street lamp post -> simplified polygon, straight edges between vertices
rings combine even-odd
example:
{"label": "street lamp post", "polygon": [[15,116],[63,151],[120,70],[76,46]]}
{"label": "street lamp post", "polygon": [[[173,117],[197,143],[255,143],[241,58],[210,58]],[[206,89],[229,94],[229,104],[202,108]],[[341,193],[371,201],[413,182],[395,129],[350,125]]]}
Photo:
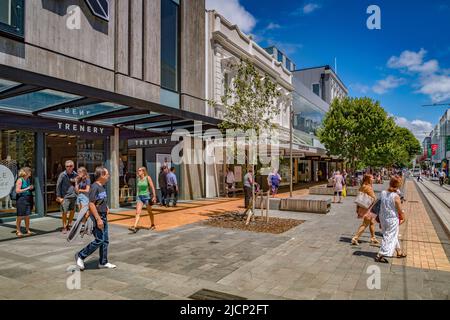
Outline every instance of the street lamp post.
{"label": "street lamp post", "polygon": [[293,123],[294,125],[293,116],[294,118],[293,106],[292,101],[290,104],[290,196],[292,199],[293,193],[293,147]]}

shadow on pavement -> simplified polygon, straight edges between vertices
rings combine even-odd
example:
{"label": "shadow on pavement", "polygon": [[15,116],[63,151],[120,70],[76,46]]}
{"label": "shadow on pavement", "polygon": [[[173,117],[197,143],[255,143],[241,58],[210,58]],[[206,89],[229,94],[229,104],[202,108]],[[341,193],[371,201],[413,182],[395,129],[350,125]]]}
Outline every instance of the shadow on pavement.
{"label": "shadow on pavement", "polygon": [[372,252],[362,251],[358,250],[358,251],[353,252],[353,255],[358,256],[364,256],[375,259],[375,258],[377,254],[376,252]]}

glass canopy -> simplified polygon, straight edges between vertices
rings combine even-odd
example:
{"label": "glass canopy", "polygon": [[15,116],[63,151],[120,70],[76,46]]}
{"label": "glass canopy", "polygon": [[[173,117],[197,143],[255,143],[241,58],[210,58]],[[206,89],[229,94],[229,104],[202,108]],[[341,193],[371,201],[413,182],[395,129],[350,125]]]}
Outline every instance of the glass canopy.
{"label": "glass canopy", "polygon": [[65,107],[54,111],[49,112],[45,112],[40,115],[45,116],[61,118],[64,118],[70,120],[80,120],[86,117],[103,114],[116,111],[121,110],[127,109],[127,107],[111,103],[97,103],[99,104],[94,104],[73,108],[69,107]]}
{"label": "glass canopy", "polygon": [[183,119],[180,115],[164,114],[153,112],[148,109],[122,105],[59,91],[52,90],[43,88],[36,85],[31,85],[13,82],[8,80],[0,79],[0,111],[15,112],[23,114],[35,115],[43,118],[64,119],[107,126],[117,126],[133,130],[161,132],[169,132],[181,128],[193,128],[193,120]]}
{"label": "glass canopy", "polygon": [[0,79],[0,92],[4,92],[4,91],[19,85],[21,84],[14,82],[2,79]]}
{"label": "glass canopy", "polygon": [[0,109],[6,109],[28,113],[34,112],[44,108],[58,104],[74,101],[82,97],[66,93],[50,90],[42,90],[35,92],[18,95],[13,97],[0,100]]}

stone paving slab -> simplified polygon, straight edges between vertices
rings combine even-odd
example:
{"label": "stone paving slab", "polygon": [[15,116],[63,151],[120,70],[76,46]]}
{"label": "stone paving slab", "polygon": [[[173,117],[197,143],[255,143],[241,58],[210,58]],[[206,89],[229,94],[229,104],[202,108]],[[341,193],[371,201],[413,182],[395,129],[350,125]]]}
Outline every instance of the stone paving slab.
{"label": "stone paving slab", "polygon": [[[142,230],[136,234],[131,234],[122,226],[110,225],[110,261],[119,265],[117,270],[98,270],[96,253],[85,262],[90,268],[81,273],[81,290],[69,290],[64,285],[71,274],[65,270],[74,263],[73,254],[87,243],[90,239],[80,239],[70,245],[60,233],[43,234],[36,237],[0,242],[0,297],[7,299],[183,299],[204,288],[253,299],[449,299],[450,272],[436,268],[424,268],[401,264],[396,260],[389,264],[375,264],[373,259],[379,247],[369,245],[369,233],[364,233],[360,246],[351,246],[350,241],[360,222],[355,216],[353,198],[346,198],[343,204],[333,204],[329,215],[275,211],[269,214],[274,217],[297,218],[306,222],[280,235],[262,234],[204,226],[201,222],[155,232]],[[431,258],[425,254],[421,256],[421,247],[441,244],[449,239],[442,239],[442,232],[436,231],[437,237],[420,240],[418,233],[424,235],[416,226],[410,230],[410,234],[403,232],[403,240],[413,239],[417,242],[420,257]],[[369,266],[378,266],[381,277],[380,290],[368,290],[367,284]],[[429,213],[425,211],[416,213],[425,219]],[[432,230],[432,225],[424,227],[427,232]]]}

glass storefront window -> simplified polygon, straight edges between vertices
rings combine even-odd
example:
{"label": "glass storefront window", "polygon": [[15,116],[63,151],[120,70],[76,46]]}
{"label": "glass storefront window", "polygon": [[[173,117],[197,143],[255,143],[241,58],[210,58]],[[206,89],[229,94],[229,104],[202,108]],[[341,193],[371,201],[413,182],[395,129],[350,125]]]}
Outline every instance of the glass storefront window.
{"label": "glass storefront window", "polygon": [[119,201],[121,206],[128,206],[135,202],[136,198],[136,186],[137,162],[136,149],[128,149],[127,140],[122,140],[120,143],[119,175]]}
{"label": "glass storefront window", "polygon": [[299,182],[310,182],[311,180],[310,161],[306,160],[299,160],[298,163],[298,174]]}
{"label": "glass storefront window", "polygon": [[11,200],[9,194],[17,178],[20,168],[29,167],[35,172],[35,134],[30,132],[11,130],[0,130],[0,172],[2,173],[0,176],[0,217],[5,216],[12,216],[16,213],[15,202]]}

